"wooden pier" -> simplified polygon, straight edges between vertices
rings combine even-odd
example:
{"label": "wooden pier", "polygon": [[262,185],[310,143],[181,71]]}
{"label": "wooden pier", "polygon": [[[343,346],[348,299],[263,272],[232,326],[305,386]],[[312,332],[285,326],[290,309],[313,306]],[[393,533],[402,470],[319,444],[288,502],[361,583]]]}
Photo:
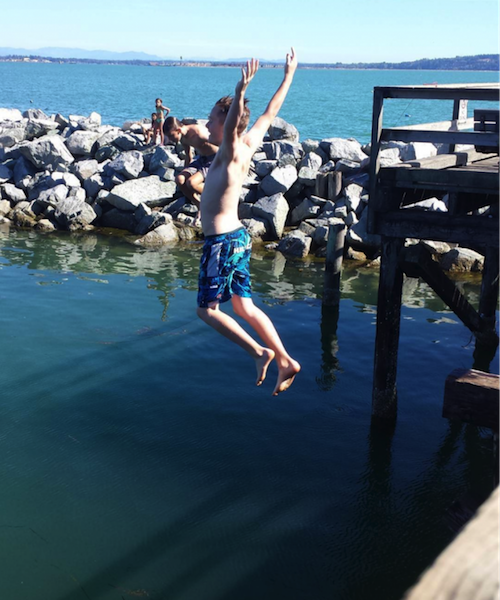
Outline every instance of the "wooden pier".
{"label": "wooden pier", "polygon": [[[403,276],[422,277],[475,335],[477,343],[494,350],[499,343],[495,330],[495,313],[498,300],[499,251],[499,154],[498,112],[499,84],[486,84],[380,87],[374,89],[370,174],[369,233],[380,234],[382,241],[380,275],[377,309],[377,327],[375,349],[372,416],[393,420],[397,413],[397,396],[396,383]],[[453,243],[482,252],[485,258],[479,307],[475,310],[447,276],[423,245],[404,247],[408,238]],[[453,112],[449,121],[404,127],[383,128],[383,109],[385,99],[453,100]],[[388,141],[445,143],[447,152],[433,157],[380,168],[380,152],[382,143]],[[422,210],[411,206],[420,200],[448,195],[448,212]],[[477,109],[472,117],[467,116],[468,100],[492,102],[494,110]],[[457,151],[457,145],[468,145],[465,151]]]}

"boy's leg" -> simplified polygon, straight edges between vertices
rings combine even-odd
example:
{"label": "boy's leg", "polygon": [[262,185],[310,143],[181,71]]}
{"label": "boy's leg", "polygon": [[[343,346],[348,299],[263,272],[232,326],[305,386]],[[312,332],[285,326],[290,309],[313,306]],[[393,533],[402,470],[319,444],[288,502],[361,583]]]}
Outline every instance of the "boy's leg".
{"label": "boy's leg", "polygon": [[268,316],[254,304],[250,297],[244,297],[233,295],[232,302],[235,313],[247,321],[258,334],[265,344],[274,351],[276,360],[278,365],[278,376],[276,385],[272,395],[276,395],[286,390],[292,384],[295,377],[301,368],[300,364],[292,358],[287,352],[272,322]]}
{"label": "boy's leg", "polygon": [[221,334],[238,345],[254,358],[256,364],[257,374],[257,378],[256,385],[261,385],[266,376],[268,366],[273,359],[275,354],[272,349],[264,347],[257,342],[230,316],[219,309],[219,303],[217,302],[211,307],[206,308],[198,307],[197,312],[198,316],[206,323],[212,327]]}

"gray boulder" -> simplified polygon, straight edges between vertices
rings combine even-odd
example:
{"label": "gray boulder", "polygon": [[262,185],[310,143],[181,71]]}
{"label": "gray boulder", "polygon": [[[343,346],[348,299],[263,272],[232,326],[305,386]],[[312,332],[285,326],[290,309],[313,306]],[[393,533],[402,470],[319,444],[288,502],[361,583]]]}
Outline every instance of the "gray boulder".
{"label": "gray boulder", "polygon": [[241,220],[242,223],[245,227],[253,240],[262,240],[266,237],[268,230],[268,221],[257,217],[253,217],[251,218],[245,218]]}
{"label": "gray boulder", "polygon": [[346,240],[350,247],[351,247],[355,250],[365,251],[369,253],[379,249],[381,245],[381,239],[379,235],[375,234],[371,234],[367,232],[367,211],[363,211],[359,222],[352,226],[348,231],[346,235]]}
{"label": "gray boulder", "polygon": [[116,146],[122,150],[126,151],[133,150],[139,147],[142,143],[140,139],[136,136],[131,134],[122,133],[122,134],[115,138],[113,142]]}
{"label": "gray boulder", "polygon": [[9,200],[3,199],[1,200],[0,201],[0,216],[4,217],[6,215],[10,212],[11,208],[11,204]]}
{"label": "gray boulder", "polygon": [[22,201],[26,201],[26,196],[25,192],[14,185],[9,183],[2,184],[0,187],[5,198],[16,204]]}
{"label": "gray boulder", "polygon": [[150,206],[165,206],[173,197],[176,191],[176,184],[173,182],[162,182],[158,176],[153,175],[140,179],[127,181],[114,187],[107,198],[108,202],[117,208],[127,211],[134,211],[142,202]]}
{"label": "gray boulder", "polygon": [[333,138],[329,138],[321,141],[320,146],[329,156],[333,160],[345,159],[360,163],[366,156],[362,150],[361,145],[354,139]]}
{"label": "gray boulder", "polygon": [[61,137],[56,136],[45,136],[31,142],[27,142],[20,144],[19,148],[20,154],[30,161],[35,167],[40,168],[50,167],[54,169],[59,165],[68,165],[74,162],[74,158],[65,145]]}
{"label": "gray boulder", "polygon": [[155,150],[150,160],[148,169],[151,174],[159,174],[155,172],[162,168],[174,169],[181,166],[184,162],[170,149],[159,145]]}
{"label": "gray boulder", "polygon": [[278,193],[269,197],[265,197],[258,200],[253,206],[253,213],[254,217],[262,217],[270,224],[270,234],[273,239],[280,239],[282,236],[286,220],[289,210],[289,206],[282,193]]}
{"label": "gray boulder", "polygon": [[484,261],[484,257],[480,254],[470,249],[458,247],[452,249],[448,252],[440,256],[439,261],[443,269],[448,271],[469,272],[481,272],[483,269]]}
{"label": "gray boulder", "polygon": [[172,223],[172,215],[162,212],[155,211],[149,214],[144,214],[144,215],[137,225],[135,229],[135,233],[139,235],[145,235],[149,231],[158,227],[163,224]]}
{"label": "gray boulder", "polygon": [[178,241],[179,237],[178,230],[172,221],[167,223],[163,224],[151,231],[141,238],[135,241],[136,244],[148,247],[156,247]]}
{"label": "gray boulder", "polygon": [[288,123],[283,119],[279,117],[275,117],[270,126],[268,132],[268,134],[271,140],[275,140],[288,139],[297,142],[299,141],[299,133],[295,126]]}
{"label": "gray boulder", "polygon": [[96,173],[88,178],[84,180],[83,185],[85,191],[88,197],[92,198],[96,198],[101,190],[105,189],[105,184],[103,179],[100,173]]}
{"label": "gray boulder", "polygon": [[58,223],[64,228],[71,231],[82,229],[89,229],[90,224],[96,219],[97,215],[93,208],[87,202],[74,198],[67,198],[57,203],[54,216]]}
{"label": "gray boulder", "polygon": [[122,229],[134,233],[136,226],[136,222],[132,212],[120,210],[116,208],[113,208],[105,213],[100,217],[98,222],[100,226],[108,228]]}
{"label": "gray boulder", "polygon": [[316,217],[320,212],[320,206],[315,203],[309,198],[305,198],[291,213],[291,223],[296,224],[306,219]]}
{"label": "gray boulder", "polygon": [[2,164],[0,164],[0,183],[5,183],[9,181],[12,177],[13,173],[12,172],[6,165]]}
{"label": "gray boulder", "polygon": [[286,192],[293,184],[297,179],[298,175],[296,169],[291,164],[283,167],[277,167],[268,175],[263,179],[260,185],[263,192],[269,196]]}
{"label": "gray boulder", "polygon": [[270,160],[266,159],[255,163],[254,170],[257,175],[262,178],[266,177],[278,164],[277,160]]}
{"label": "gray boulder", "polygon": [[286,256],[297,257],[303,258],[309,254],[312,241],[312,237],[306,236],[301,230],[296,230],[286,235],[279,243],[277,249],[279,251]]}
{"label": "gray boulder", "polygon": [[363,191],[362,187],[354,183],[349,185],[344,188],[343,195],[345,199],[345,203],[348,210],[356,212],[361,202],[361,196]]}
{"label": "gray boulder", "polygon": [[142,155],[139,151],[133,150],[134,151],[125,152],[121,154],[107,165],[107,169],[111,169],[122,175],[127,179],[136,179],[144,168],[144,161]]}
{"label": "gray boulder", "polygon": [[60,184],[51,188],[41,191],[36,199],[41,205],[46,206],[51,206],[55,207],[61,202],[67,198],[69,190],[64,184]]}
{"label": "gray boulder", "polygon": [[75,156],[92,156],[96,142],[99,137],[99,133],[92,131],[77,130],[69,136],[69,137],[66,141],[66,145],[69,151]]}
{"label": "gray boulder", "polygon": [[0,121],[21,121],[23,118],[22,113],[18,109],[8,108],[0,108]]}
{"label": "gray boulder", "polygon": [[75,175],[82,181],[84,181],[89,178],[97,172],[99,168],[99,164],[97,160],[93,159],[86,159],[73,163],[72,169]]}

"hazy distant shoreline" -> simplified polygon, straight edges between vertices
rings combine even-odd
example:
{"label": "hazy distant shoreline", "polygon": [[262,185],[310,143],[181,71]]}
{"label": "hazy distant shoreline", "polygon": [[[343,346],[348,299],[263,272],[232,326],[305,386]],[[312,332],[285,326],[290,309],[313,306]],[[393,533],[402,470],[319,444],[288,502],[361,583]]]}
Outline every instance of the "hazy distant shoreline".
{"label": "hazy distant shoreline", "polygon": [[[300,63],[298,68],[305,69],[364,70],[421,70],[494,71],[498,72],[500,68],[499,55],[492,54],[450,58],[424,59],[394,63],[383,62],[375,63]],[[227,61],[173,60],[122,60],[87,58],[60,58],[32,55],[13,55],[0,56],[0,62],[60,64],[90,64],[123,65],[161,67],[239,67],[244,63],[234,60]],[[261,68],[283,68],[283,62],[261,61]]]}

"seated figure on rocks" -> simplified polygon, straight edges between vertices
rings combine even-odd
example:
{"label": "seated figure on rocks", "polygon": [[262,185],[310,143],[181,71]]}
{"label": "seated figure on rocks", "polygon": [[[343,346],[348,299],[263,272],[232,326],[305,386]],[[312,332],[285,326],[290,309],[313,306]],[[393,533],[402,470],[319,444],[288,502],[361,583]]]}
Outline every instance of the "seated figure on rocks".
{"label": "seated figure on rocks", "polygon": [[[200,218],[200,201],[206,175],[218,149],[218,146],[208,141],[209,133],[206,127],[200,124],[186,124],[174,117],[167,117],[164,126],[164,133],[173,142],[182,144],[185,154],[185,168],[176,176],[176,182],[184,195],[198,207],[198,221]],[[198,154],[194,158],[194,150]]]}

